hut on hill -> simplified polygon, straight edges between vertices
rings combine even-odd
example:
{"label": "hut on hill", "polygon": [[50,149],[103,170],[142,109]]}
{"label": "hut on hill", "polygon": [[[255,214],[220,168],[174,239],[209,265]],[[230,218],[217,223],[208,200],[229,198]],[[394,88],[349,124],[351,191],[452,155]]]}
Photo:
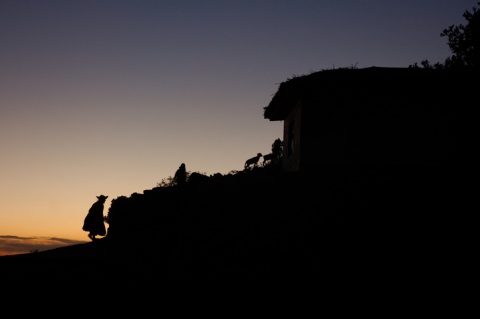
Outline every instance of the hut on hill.
{"label": "hut on hill", "polygon": [[455,155],[453,151],[454,135],[453,122],[459,112],[468,105],[474,90],[474,80],[479,72],[474,70],[368,67],[370,68],[345,68],[319,71],[308,75],[293,77],[280,84],[278,90],[264,110],[264,118],[273,121],[284,121],[283,140],[283,170],[292,172],[305,171],[331,166],[345,165],[364,166],[379,165],[383,166],[400,165],[445,165],[450,163]]}

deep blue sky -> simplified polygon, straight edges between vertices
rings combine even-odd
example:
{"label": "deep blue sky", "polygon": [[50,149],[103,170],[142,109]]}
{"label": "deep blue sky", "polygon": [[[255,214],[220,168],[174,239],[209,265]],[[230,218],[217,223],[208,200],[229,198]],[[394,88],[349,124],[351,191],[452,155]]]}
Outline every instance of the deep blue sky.
{"label": "deep blue sky", "polygon": [[325,69],[356,65],[361,68],[370,66],[405,67],[425,59],[431,62],[443,61],[450,53],[446,39],[439,36],[448,25],[465,23],[462,13],[476,5],[476,1],[451,0],[441,1],[425,0],[285,1],[257,0],[228,1],[78,0],[0,0],[0,235],[61,237],[75,239],[88,239],[81,227],[88,209],[100,194],[108,195],[105,215],[111,199],[152,188],[165,177],[172,176],[183,161],[188,170],[210,174],[241,170],[245,161],[259,152],[268,153],[275,138],[282,138],[282,122],[271,122],[263,118],[263,108],[269,103],[279,84],[291,77]]}

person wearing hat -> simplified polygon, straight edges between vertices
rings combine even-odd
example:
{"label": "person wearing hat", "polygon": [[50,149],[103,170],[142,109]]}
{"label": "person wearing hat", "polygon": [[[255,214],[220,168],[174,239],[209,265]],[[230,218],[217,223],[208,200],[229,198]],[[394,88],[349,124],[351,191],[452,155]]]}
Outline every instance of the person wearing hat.
{"label": "person wearing hat", "polygon": [[101,194],[100,196],[96,196],[98,200],[91,206],[87,215],[84,220],[84,223],[82,229],[89,232],[88,236],[92,241],[95,240],[97,235],[104,236],[106,235],[106,230],[104,222],[104,217],[103,213],[105,200],[109,197]]}

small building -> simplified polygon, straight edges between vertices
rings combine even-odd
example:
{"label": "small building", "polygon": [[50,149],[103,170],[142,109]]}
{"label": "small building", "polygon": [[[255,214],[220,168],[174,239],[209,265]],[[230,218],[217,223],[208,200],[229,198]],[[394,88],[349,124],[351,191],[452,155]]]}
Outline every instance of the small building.
{"label": "small building", "polygon": [[264,109],[264,118],[273,121],[284,121],[283,138],[283,170],[292,172],[307,171],[333,165],[448,165],[453,159],[454,130],[453,125],[458,112],[468,106],[475,90],[473,78],[477,78],[478,72],[470,69],[455,70],[450,69],[402,68],[368,67],[370,68],[343,68],[319,71],[308,75],[294,77],[283,82],[269,104]]}

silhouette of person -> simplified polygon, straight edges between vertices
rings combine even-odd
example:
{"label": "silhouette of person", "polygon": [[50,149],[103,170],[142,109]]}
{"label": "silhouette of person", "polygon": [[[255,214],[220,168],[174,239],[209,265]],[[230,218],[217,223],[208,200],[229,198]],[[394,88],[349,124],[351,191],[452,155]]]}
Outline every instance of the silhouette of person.
{"label": "silhouette of person", "polygon": [[105,200],[109,197],[104,195],[101,195],[96,197],[98,199],[91,207],[87,215],[84,220],[84,223],[82,229],[89,232],[88,236],[92,241],[96,239],[95,235],[106,236],[106,230],[104,222],[104,218],[103,213]]}
{"label": "silhouette of person", "polygon": [[186,167],[184,163],[182,163],[176,172],[174,176],[173,182],[177,185],[179,186],[183,186],[186,182]]}

